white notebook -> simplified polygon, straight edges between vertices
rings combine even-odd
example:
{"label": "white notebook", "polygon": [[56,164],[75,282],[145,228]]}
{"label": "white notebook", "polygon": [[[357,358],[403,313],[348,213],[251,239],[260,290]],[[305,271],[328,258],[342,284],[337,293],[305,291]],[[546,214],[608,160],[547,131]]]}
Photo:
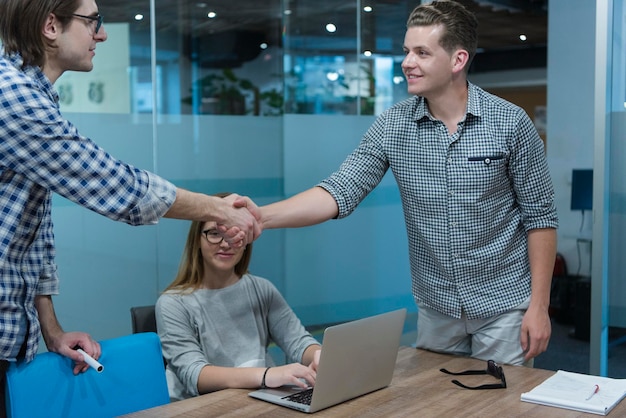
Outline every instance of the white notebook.
{"label": "white notebook", "polygon": [[570,372],[560,370],[529,392],[522,393],[521,400],[528,402],[601,415],[607,415],[626,395],[626,379],[617,379]]}

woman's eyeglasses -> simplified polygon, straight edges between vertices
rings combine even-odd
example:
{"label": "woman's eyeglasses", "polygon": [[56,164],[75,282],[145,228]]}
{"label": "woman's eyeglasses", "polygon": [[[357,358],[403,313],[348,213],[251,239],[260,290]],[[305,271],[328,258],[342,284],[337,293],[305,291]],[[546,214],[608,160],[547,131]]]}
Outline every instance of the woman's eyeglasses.
{"label": "woman's eyeglasses", "polygon": [[457,380],[452,380],[452,383],[464,388],[473,390],[490,389],[499,389],[507,387],[504,373],[502,367],[492,360],[488,360],[487,365],[487,369],[483,370],[468,370],[460,372],[451,372],[444,368],[440,369],[441,372],[451,375],[481,375],[485,374],[490,375],[500,380],[501,382],[497,384],[485,384],[478,386],[468,386],[463,384]]}
{"label": "woman's eyeglasses", "polygon": [[217,230],[213,229],[210,229],[202,231],[202,234],[209,243],[214,244],[219,244],[223,241],[223,237]]}

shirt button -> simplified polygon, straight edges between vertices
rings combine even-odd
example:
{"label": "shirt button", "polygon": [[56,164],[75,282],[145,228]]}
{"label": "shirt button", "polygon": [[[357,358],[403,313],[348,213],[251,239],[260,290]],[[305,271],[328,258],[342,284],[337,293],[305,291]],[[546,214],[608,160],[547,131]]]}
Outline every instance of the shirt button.
{"label": "shirt button", "polygon": [[457,223],[455,222],[451,222],[450,226],[454,228],[455,226],[456,228]]}
{"label": "shirt button", "polygon": [[453,160],[451,159],[453,158],[448,158],[448,163],[450,163],[451,164]]}

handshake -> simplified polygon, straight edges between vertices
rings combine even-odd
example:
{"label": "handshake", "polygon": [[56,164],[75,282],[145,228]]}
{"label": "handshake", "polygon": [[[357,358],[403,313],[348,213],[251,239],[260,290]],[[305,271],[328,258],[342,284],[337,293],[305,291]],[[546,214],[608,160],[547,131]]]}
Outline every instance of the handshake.
{"label": "handshake", "polygon": [[216,196],[221,198],[227,205],[224,209],[224,219],[216,222],[218,230],[222,235],[225,241],[235,248],[243,247],[258,238],[262,234],[261,212],[258,206],[248,197],[235,194],[221,194]]}

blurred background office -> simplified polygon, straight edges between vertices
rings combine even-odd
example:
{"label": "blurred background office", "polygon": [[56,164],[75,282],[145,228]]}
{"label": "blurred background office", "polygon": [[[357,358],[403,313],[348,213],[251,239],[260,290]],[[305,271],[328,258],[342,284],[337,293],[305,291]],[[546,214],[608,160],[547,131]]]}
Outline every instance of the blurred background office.
{"label": "blurred background office", "polygon": [[[229,0],[99,0],[109,39],[97,47],[94,72],[66,74],[56,82],[63,113],[85,133],[118,158],[155,172],[181,186],[200,192],[234,191],[252,197],[259,205],[282,199],[310,187],[332,172],[355,146],[378,113],[408,96],[400,66],[406,18],[418,2],[406,0]],[[611,374],[609,327],[626,327],[626,287],[620,253],[625,235],[624,173],[626,84],[624,4],[619,0],[460,0],[479,15],[479,53],[468,76],[471,81],[524,107],[545,139],[561,222],[558,250],[581,276],[592,277],[590,370]],[[251,271],[274,282],[306,325],[340,322],[400,307],[416,310],[411,294],[406,235],[398,190],[389,175],[349,218],[309,228],[267,231],[257,240]],[[131,333],[129,310],[131,306],[151,305],[175,275],[189,224],[165,219],[157,226],[136,228],[108,221],[55,195],[53,203],[61,292],[55,299],[56,312],[66,330],[85,330],[100,340]],[[572,170],[594,168],[594,211],[570,209]]]}

